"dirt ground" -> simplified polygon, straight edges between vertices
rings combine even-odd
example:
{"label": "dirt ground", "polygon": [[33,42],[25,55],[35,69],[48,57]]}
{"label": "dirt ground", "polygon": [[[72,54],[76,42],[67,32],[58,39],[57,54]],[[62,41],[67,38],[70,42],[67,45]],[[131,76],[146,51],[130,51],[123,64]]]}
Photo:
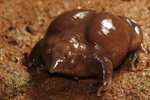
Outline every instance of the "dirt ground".
{"label": "dirt ground", "polygon": [[[88,0],[0,0],[0,100],[150,100],[150,0]],[[91,87],[93,83],[96,83],[96,79],[92,78],[83,79],[75,80],[70,77],[57,74],[51,74],[43,68],[28,68],[26,60],[29,53],[37,41],[41,39],[44,35],[48,26],[53,19],[60,14],[69,10],[74,9],[78,9],[83,8],[92,9],[97,11],[106,11],[118,15],[124,16],[135,19],[141,27],[143,31],[144,45],[149,54],[141,54],[136,63],[136,69],[132,71],[129,59],[126,59],[122,65],[114,71],[113,81],[111,86],[106,92],[102,92],[100,97],[97,97],[95,93],[91,94],[86,94],[85,91],[87,88]]]}

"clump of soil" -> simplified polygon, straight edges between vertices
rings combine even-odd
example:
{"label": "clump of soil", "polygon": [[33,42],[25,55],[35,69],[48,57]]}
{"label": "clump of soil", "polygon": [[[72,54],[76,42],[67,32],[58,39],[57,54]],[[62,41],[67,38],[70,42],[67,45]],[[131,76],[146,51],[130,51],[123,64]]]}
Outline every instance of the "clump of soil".
{"label": "clump of soil", "polygon": [[[42,0],[0,0],[0,99],[3,100],[61,100],[101,100],[120,100],[124,99],[131,100],[150,100],[150,22],[150,0],[117,0],[113,3],[112,0],[90,0],[86,1],[80,0]],[[112,84],[107,92],[102,92],[100,97],[97,97],[94,93],[89,95],[85,93],[85,90],[90,87],[96,82],[96,78],[91,78],[75,80],[70,77],[64,75],[56,74],[50,74],[46,69],[42,68],[31,68],[27,67],[27,57],[30,51],[38,40],[40,40],[44,35],[48,26],[52,20],[60,14],[66,11],[73,9],[79,9],[81,8],[92,9],[98,11],[106,11],[118,15],[125,16],[129,18],[132,18],[138,22],[141,27],[143,31],[143,37],[144,45],[148,53],[146,54],[141,54],[137,61],[135,70],[131,69],[130,61],[127,58],[125,61],[120,67],[114,70],[114,75]]]}

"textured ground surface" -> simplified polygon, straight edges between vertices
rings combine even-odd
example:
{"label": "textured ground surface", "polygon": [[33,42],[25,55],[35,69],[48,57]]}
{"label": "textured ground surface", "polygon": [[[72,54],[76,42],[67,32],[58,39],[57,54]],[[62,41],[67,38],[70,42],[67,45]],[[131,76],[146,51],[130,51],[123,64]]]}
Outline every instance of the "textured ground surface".
{"label": "textured ground surface", "polygon": [[[0,0],[0,100],[150,100],[150,0],[114,0],[112,3],[112,0]],[[112,84],[108,90],[108,91],[101,93],[101,97],[98,97],[94,94],[87,95],[84,90],[88,88],[94,83],[96,82],[96,79],[83,79],[76,81],[69,77],[52,74],[43,69],[30,68],[26,67],[26,59],[28,54],[38,40],[42,38],[45,33],[48,26],[53,19],[60,14],[66,11],[73,9],[84,8],[93,9],[97,11],[107,11],[117,15],[125,16],[136,20],[142,28],[144,36],[144,44],[149,54],[141,54],[137,61],[137,65],[136,70],[132,71],[128,60],[126,59],[124,63],[120,67],[114,71],[114,75]]]}

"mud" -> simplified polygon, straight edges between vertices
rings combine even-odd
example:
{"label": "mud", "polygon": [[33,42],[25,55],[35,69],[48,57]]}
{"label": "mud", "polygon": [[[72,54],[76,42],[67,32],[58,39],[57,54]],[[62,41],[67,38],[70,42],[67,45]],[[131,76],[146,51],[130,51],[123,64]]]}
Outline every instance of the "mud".
{"label": "mud", "polygon": [[[89,0],[87,1],[81,0],[22,0],[0,0],[0,99],[3,100],[150,100],[150,0],[116,0],[115,1],[109,0]],[[59,74],[51,74],[43,68],[28,68],[26,60],[29,53],[37,41],[41,39],[44,35],[48,26],[52,20],[60,14],[66,11],[74,9],[79,9],[81,8],[92,9],[98,11],[107,11],[116,15],[125,16],[129,18],[132,18],[138,22],[141,27],[143,32],[144,44],[147,51],[147,54],[142,53],[136,62],[135,71],[131,67],[130,62],[127,57],[122,65],[118,68],[114,70],[113,82],[109,89],[105,92],[102,92],[100,97],[97,97],[95,93],[91,94],[86,94],[85,90],[90,87],[92,84],[96,83],[96,78],[90,77],[91,78],[81,79],[77,80],[67,76]]]}

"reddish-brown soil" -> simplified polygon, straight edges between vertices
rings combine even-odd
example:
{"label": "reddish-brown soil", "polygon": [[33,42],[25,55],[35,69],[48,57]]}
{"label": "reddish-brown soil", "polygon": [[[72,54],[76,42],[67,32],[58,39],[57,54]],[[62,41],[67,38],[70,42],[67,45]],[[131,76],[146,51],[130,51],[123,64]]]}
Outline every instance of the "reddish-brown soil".
{"label": "reddish-brown soil", "polygon": [[[0,0],[0,100],[150,100],[150,0],[88,0]],[[126,17],[135,19],[141,27],[143,31],[144,45],[148,52],[147,54],[141,53],[136,63],[136,69],[134,70],[131,69],[130,61],[127,58],[122,65],[114,71],[113,81],[111,86],[106,92],[102,92],[100,97],[97,97],[95,93],[91,94],[86,94],[85,90],[90,87],[97,81],[93,78],[75,80],[70,77],[57,74],[51,74],[43,68],[28,68],[26,60],[29,53],[37,41],[41,39],[44,35],[48,26],[53,19],[60,14],[69,10],[74,9],[78,9],[80,8],[92,9],[97,11],[107,11],[116,15],[126,16]]]}

